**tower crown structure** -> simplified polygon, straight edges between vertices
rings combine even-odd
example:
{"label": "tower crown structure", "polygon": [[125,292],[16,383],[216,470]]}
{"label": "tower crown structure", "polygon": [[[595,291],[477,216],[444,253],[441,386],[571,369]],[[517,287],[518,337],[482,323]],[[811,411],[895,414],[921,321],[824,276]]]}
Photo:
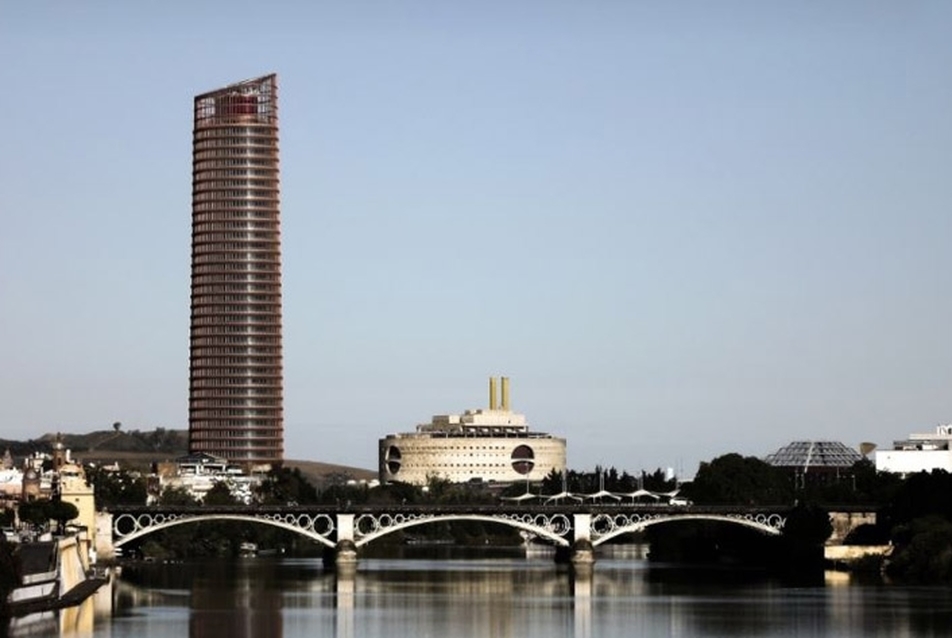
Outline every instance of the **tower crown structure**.
{"label": "tower crown structure", "polygon": [[283,380],[277,79],[273,74],[226,86],[194,97],[189,415],[189,452],[208,453],[242,465],[279,464],[283,459]]}

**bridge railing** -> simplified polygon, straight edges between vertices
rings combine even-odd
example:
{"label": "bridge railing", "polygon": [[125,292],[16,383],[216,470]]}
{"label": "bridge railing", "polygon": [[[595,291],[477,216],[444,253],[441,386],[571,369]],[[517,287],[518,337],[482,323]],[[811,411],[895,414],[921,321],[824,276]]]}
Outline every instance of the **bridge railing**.
{"label": "bridge railing", "polygon": [[495,514],[518,513],[585,513],[634,512],[669,514],[680,512],[698,514],[720,514],[737,513],[784,512],[792,510],[793,505],[754,506],[732,505],[677,505],[602,503],[572,503],[561,504],[432,504],[428,503],[408,504],[387,504],[292,505],[179,505],[121,506],[110,507],[108,511],[114,514],[143,514],[161,512],[174,512],[184,514],[339,514],[343,513],[364,514],[384,512],[414,514]]}

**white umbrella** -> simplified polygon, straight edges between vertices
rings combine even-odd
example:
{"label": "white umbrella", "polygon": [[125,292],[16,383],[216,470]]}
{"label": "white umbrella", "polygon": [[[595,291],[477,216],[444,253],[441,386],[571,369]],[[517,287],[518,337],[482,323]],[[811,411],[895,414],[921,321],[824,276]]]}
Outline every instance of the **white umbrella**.
{"label": "white umbrella", "polygon": [[631,498],[633,501],[638,498],[646,496],[656,500],[661,499],[660,495],[654,493],[643,489],[639,489],[633,492],[619,495],[627,498]]}
{"label": "white umbrella", "polygon": [[518,502],[531,499],[540,498],[540,496],[529,492],[513,497],[501,497],[501,500],[505,501]]}
{"label": "white umbrella", "polygon": [[593,494],[585,495],[585,499],[591,499],[593,500],[606,497],[611,498],[616,500],[620,500],[621,496],[615,494],[605,490],[601,490]]}

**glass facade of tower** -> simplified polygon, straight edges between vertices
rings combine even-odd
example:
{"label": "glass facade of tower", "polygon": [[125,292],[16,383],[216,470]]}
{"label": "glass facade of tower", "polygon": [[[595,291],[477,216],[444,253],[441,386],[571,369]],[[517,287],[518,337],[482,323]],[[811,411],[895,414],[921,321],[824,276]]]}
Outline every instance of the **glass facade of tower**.
{"label": "glass facade of tower", "polygon": [[279,464],[283,458],[283,403],[282,314],[279,202],[279,162],[276,75],[271,75],[231,85],[194,98],[189,423],[189,452],[214,454],[238,465]]}

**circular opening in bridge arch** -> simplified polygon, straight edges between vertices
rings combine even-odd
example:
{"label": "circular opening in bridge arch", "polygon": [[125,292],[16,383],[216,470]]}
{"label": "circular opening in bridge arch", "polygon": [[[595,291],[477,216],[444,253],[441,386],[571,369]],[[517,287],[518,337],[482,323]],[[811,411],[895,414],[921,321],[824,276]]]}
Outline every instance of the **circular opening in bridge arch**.
{"label": "circular opening in bridge arch", "polygon": [[128,514],[121,514],[115,519],[114,526],[116,533],[120,536],[124,536],[133,533],[136,529],[136,522],[134,517]]}
{"label": "circular opening in bridge arch", "polygon": [[516,447],[512,452],[511,459],[513,469],[518,473],[524,475],[528,474],[534,468],[534,452],[530,446],[522,444]]}
{"label": "circular opening in bridge arch", "polygon": [[400,450],[397,446],[390,445],[385,454],[385,462],[387,470],[391,475],[395,475],[400,471],[402,460],[402,455]]}

